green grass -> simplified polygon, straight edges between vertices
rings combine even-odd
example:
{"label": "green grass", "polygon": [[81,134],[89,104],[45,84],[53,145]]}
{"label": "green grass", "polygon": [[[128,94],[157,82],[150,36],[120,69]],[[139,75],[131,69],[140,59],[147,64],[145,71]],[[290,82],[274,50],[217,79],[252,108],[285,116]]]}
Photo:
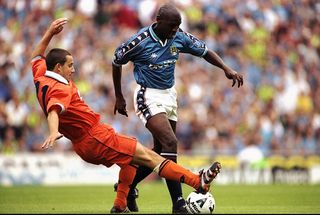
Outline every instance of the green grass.
{"label": "green grass", "polygon": [[[115,195],[113,191],[113,186],[91,186],[85,185],[83,186],[24,186],[0,187],[0,213],[5,214],[15,213],[24,214],[48,214],[52,213],[69,214],[107,214],[112,206]],[[216,201],[216,209],[215,213],[222,214],[313,214],[320,213],[320,185],[214,185],[214,189],[212,192]],[[140,196],[137,200],[140,209],[139,213],[150,214],[160,214],[171,213],[171,204],[169,194],[165,184],[161,182],[144,182],[139,185]],[[185,198],[192,189],[183,184]]]}

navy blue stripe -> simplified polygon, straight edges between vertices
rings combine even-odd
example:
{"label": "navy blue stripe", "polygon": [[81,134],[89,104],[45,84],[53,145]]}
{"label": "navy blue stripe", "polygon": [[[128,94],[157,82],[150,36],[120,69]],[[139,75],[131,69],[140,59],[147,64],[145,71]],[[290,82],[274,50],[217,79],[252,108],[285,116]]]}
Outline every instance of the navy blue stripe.
{"label": "navy blue stripe", "polygon": [[144,97],[146,89],[146,88],[142,86],[141,87],[140,89],[137,93],[136,101],[137,101],[138,110],[142,112],[145,119],[147,120],[152,117],[151,116],[151,115],[150,111],[145,103],[145,95]]}

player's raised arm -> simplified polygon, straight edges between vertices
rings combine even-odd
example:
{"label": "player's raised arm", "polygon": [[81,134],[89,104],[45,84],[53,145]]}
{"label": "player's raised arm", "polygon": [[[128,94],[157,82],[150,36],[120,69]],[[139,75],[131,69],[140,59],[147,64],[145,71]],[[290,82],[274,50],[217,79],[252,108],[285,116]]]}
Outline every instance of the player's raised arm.
{"label": "player's raised arm", "polygon": [[60,33],[63,29],[63,24],[64,26],[67,22],[68,21],[67,18],[59,18],[52,22],[48,29],[46,31],[41,40],[37,45],[34,50],[32,54],[32,58],[33,58],[40,55],[44,55],[44,53],[50,41],[54,35]]}

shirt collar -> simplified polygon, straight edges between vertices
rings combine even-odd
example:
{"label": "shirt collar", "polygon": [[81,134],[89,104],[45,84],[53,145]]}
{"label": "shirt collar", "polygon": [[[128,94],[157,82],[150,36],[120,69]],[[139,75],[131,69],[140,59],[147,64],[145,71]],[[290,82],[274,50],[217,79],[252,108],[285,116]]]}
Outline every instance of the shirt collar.
{"label": "shirt collar", "polygon": [[149,28],[149,31],[151,36],[154,40],[158,42],[164,47],[167,43],[168,40],[166,39],[164,43],[161,41],[161,40],[156,34],[153,29],[153,28],[156,24],[157,23],[153,23]]}
{"label": "shirt collar", "polygon": [[47,70],[45,73],[45,76],[48,77],[52,78],[67,85],[69,85],[69,83],[64,77],[57,73],[50,71]]}

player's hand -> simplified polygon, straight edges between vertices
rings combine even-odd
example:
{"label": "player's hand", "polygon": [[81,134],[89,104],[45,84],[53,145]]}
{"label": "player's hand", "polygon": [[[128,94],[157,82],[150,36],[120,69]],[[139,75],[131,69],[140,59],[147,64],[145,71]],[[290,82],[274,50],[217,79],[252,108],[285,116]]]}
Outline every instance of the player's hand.
{"label": "player's hand", "polygon": [[41,147],[42,149],[46,149],[51,148],[54,146],[56,140],[57,140],[63,137],[63,135],[61,133],[57,132],[56,133],[50,134],[48,138],[45,141]]}
{"label": "player's hand", "polygon": [[114,109],[114,114],[116,115],[117,110],[118,112],[119,113],[126,116],[127,118],[128,116],[126,108],[126,102],[124,98],[116,98],[116,101]]}
{"label": "player's hand", "polygon": [[238,88],[243,85],[243,77],[242,75],[237,73],[236,71],[232,70],[227,70],[226,69],[225,74],[228,79],[232,79],[233,80],[232,87],[237,83],[238,83]]}
{"label": "player's hand", "polygon": [[52,22],[48,30],[52,35],[58,34],[59,33],[63,30],[63,26],[68,22],[68,19],[66,18],[59,18]]}

